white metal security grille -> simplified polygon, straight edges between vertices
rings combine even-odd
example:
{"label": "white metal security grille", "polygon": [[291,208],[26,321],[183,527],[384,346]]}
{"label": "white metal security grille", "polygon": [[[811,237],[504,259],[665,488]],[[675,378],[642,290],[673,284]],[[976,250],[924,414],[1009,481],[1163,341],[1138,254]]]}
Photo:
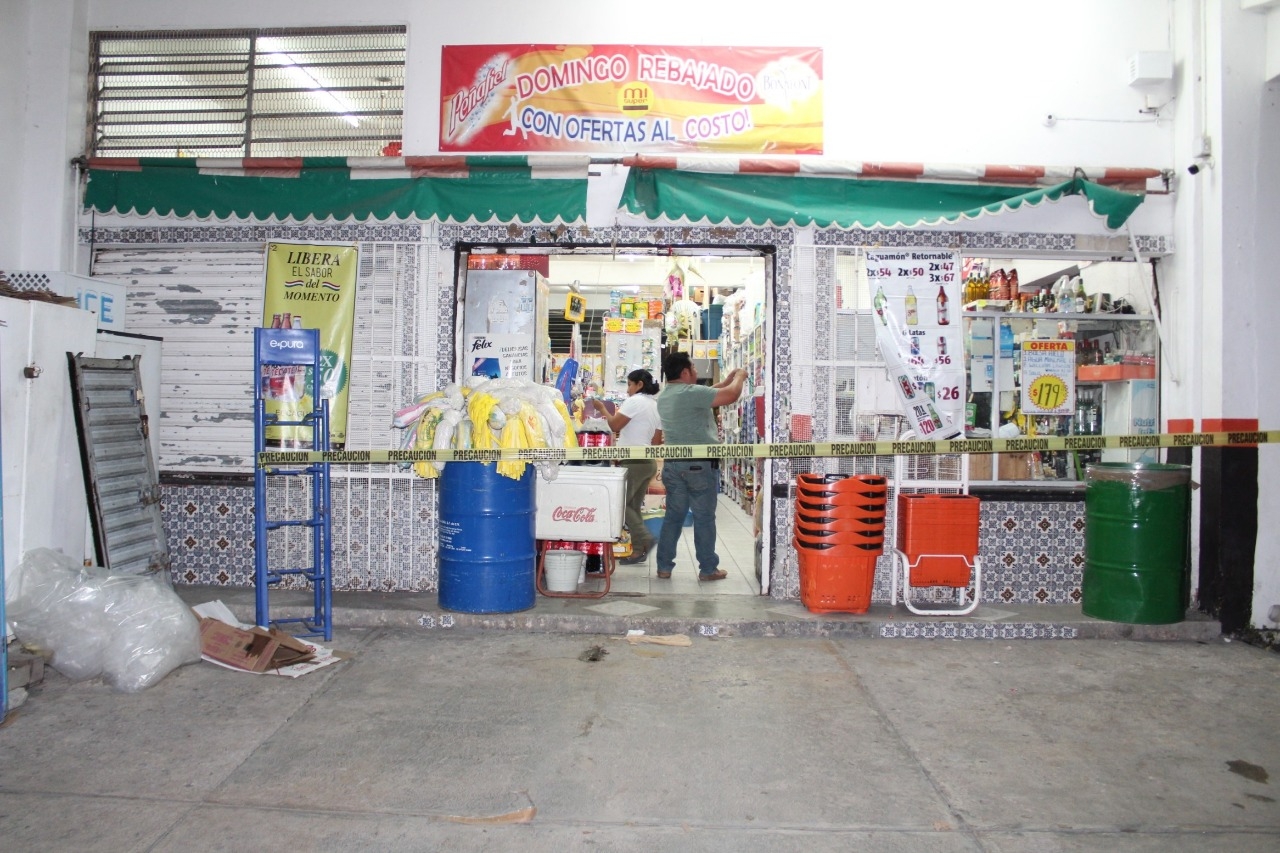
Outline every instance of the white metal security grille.
{"label": "white metal security grille", "polygon": [[[262,323],[263,245],[99,248],[94,253],[94,275],[124,284],[128,290],[130,331],[164,338],[159,422],[161,454],[158,467],[165,473],[248,473],[252,467],[252,330]],[[437,390],[438,312],[436,289],[426,284],[440,280],[438,241],[434,225],[427,225],[420,243],[360,243],[348,418],[347,449],[385,449],[397,446],[402,433],[391,426],[393,412],[422,394]],[[435,518],[436,485],[399,468],[384,466],[334,466],[333,535],[335,589],[425,589],[433,577],[435,544],[403,532]],[[309,513],[307,488],[290,477],[270,486],[267,499],[275,518],[304,517]],[[300,563],[310,545],[307,532],[290,528],[271,545],[284,550],[281,560]]]}
{"label": "white metal security grille", "polygon": [[[163,472],[248,473],[252,467],[252,333],[262,322],[263,246],[98,248],[94,256],[94,275],[127,286],[131,332],[163,338],[159,469]],[[390,426],[393,411],[417,395],[434,389],[435,373],[434,342],[436,327],[434,303],[425,297],[421,244],[361,243],[348,416],[348,449],[384,449],[395,446],[400,434]]]}
{"label": "white metal security grille", "polygon": [[116,32],[91,33],[90,136],[87,148],[91,155],[121,157],[376,156],[391,144],[397,154],[402,128],[406,29],[402,26],[359,28]]}
{"label": "white metal security grille", "polygon": [[252,333],[261,320],[264,267],[262,244],[246,246],[99,248],[94,252],[93,275],[125,285],[128,296],[130,332],[163,338],[160,399],[158,415],[160,439],[159,471],[249,473],[253,443],[252,410]]}
{"label": "white metal security grille", "polygon": [[[901,438],[908,422],[901,414],[877,346],[870,297],[866,284],[864,256],[861,249],[804,246],[794,249],[791,360],[794,413],[812,415],[814,441],[886,441]],[[877,474],[890,480],[887,538],[891,542],[896,530],[896,495],[900,490],[965,491],[959,455],[897,457],[889,456],[828,458],[792,461],[792,470],[836,474]]]}
{"label": "white metal security grille", "polygon": [[[857,277],[862,255],[833,247],[807,246],[795,248],[792,329],[793,412],[812,415],[814,441],[880,440],[898,438],[902,424],[875,340],[875,331],[869,308],[859,308]],[[893,473],[892,456],[811,459],[807,470],[826,473],[876,473],[890,477]],[[793,469],[806,470],[798,460]]]}

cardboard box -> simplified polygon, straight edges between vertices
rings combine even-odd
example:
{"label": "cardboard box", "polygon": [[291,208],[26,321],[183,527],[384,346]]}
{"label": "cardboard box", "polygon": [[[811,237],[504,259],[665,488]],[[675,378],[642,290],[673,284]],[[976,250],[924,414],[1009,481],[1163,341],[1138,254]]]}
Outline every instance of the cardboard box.
{"label": "cardboard box", "polygon": [[308,661],[315,656],[310,646],[276,629],[265,630],[258,627],[243,629],[209,617],[203,617],[200,621],[201,649],[202,654],[233,667],[253,672],[262,672]]}
{"label": "cardboard box", "polygon": [[985,453],[980,454],[968,454],[969,468],[969,479],[980,481],[990,480],[992,477],[992,460],[996,454]]}
{"label": "cardboard box", "polygon": [[1008,480],[1028,480],[1033,479],[1032,473],[1033,453],[1005,453],[997,454],[999,479],[1003,481]]}
{"label": "cardboard box", "polygon": [[1032,479],[1032,453],[1002,453],[998,454],[969,454],[969,480],[974,481],[987,481],[992,479],[994,463],[1000,481]]}

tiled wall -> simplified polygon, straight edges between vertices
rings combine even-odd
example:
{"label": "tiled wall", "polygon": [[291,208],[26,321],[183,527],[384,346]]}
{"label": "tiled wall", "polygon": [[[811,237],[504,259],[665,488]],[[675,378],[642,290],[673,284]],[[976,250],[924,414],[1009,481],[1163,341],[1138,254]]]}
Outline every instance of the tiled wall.
{"label": "tiled wall", "polygon": [[[435,534],[427,520],[436,518],[436,490],[432,484],[401,480],[399,484],[360,481],[347,488],[341,483],[334,483],[335,542],[350,542],[351,553],[336,547],[332,558],[335,590],[435,591],[439,574],[435,566]],[[985,571],[982,601],[993,604],[1062,604],[1079,602],[1084,558],[1084,503],[1077,501],[1045,502],[984,501],[981,510],[981,553]],[[240,587],[253,585],[253,488],[234,485],[168,485],[163,488],[162,512],[172,558],[174,580],[179,583]],[[783,545],[774,566],[774,597],[799,599],[798,569],[789,545]],[[873,601],[889,602],[888,562],[881,558]],[[432,566],[426,574],[406,572],[403,567],[415,564]],[[305,560],[298,546],[292,547],[287,559]]]}
{"label": "tiled wall", "polygon": [[1081,501],[1057,502],[1014,502],[984,501],[981,510],[982,537],[980,546],[984,569],[982,601],[994,603],[1074,604],[1080,602],[1084,557],[1085,504]]}

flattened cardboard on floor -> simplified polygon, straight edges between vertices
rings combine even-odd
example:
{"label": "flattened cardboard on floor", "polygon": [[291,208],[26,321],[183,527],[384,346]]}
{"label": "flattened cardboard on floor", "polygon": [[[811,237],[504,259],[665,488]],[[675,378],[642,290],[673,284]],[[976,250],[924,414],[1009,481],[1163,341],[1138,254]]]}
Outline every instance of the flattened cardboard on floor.
{"label": "flattened cardboard on floor", "polygon": [[276,629],[265,630],[258,627],[242,629],[213,618],[205,617],[200,619],[201,653],[226,665],[252,672],[262,672],[308,661],[314,658],[313,649],[302,642]]}

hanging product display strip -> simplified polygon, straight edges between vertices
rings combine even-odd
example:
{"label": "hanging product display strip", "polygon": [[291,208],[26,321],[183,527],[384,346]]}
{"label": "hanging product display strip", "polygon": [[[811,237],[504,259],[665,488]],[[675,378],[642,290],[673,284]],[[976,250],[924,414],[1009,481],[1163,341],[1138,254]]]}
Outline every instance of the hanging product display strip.
{"label": "hanging product display strip", "polygon": [[1030,438],[928,440],[707,445],[662,445],[643,447],[516,448],[477,450],[458,450],[270,451],[260,450],[255,457],[258,470],[320,462],[339,464],[366,464],[468,461],[481,462],[520,460],[529,462],[614,461],[633,459],[685,459],[800,458],[955,454],[1021,453],[1186,447],[1240,447],[1280,443],[1280,429],[1243,432],[1216,432],[1034,437]]}
{"label": "hanging product display strip", "polygon": [[156,159],[95,158],[88,160],[84,207],[102,213],[108,212],[225,218],[374,220],[405,219],[456,221],[576,222],[585,219],[588,157],[535,157],[267,158],[227,159],[184,158]]}

